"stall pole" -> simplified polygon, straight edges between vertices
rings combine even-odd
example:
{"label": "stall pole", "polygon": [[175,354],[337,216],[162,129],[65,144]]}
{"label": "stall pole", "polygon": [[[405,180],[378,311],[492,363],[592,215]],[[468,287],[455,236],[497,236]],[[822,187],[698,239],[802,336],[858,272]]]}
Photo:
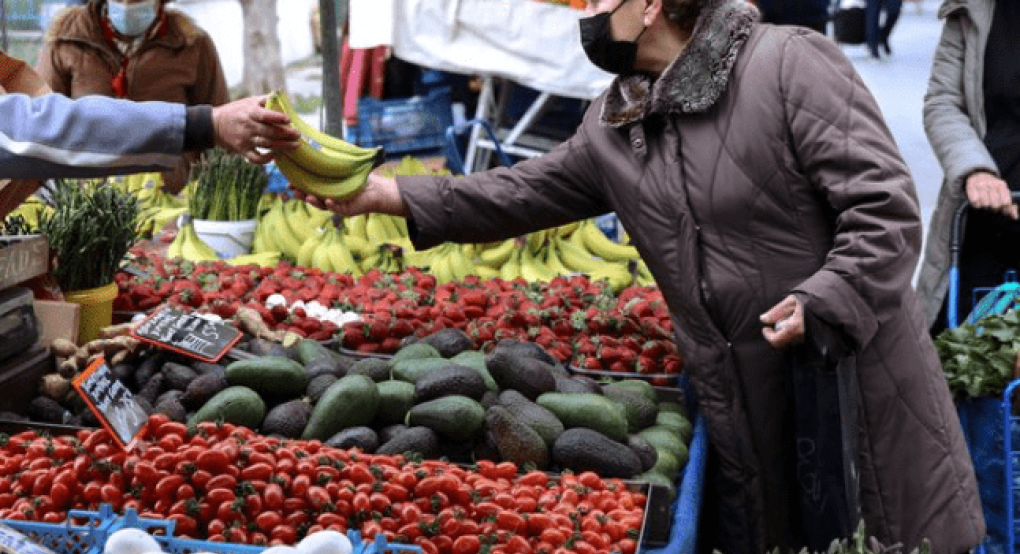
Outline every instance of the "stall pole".
{"label": "stall pole", "polygon": [[322,88],[323,111],[325,119],[323,132],[336,137],[343,137],[343,103],[340,84],[339,51],[336,0],[319,0],[320,14],[320,27],[323,63],[323,77]]}
{"label": "stall pole", "polygon": [[6,52],[8,48],[7,17],[6,0],[0,0],[0,47]]}

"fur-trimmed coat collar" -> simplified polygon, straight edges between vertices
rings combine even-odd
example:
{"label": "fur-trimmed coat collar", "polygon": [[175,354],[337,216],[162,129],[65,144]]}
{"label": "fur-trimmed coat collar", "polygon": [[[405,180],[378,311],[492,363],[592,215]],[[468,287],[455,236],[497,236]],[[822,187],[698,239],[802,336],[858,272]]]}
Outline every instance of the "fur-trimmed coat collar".
{"label": "fur-trimmed coat collar", "polygon": [[680,55],[656,78],[646,74],[637,74],[617,78],[611,84],[607,93],[600,120],[607,126],[619,127],[638,121],[653,113],[672,114],[687,114],[703,112],[715,104],[726,88],[738,53],[750,34],[753,26],[760,18],[758,10],[744,0],[708,0],[695,25],[690,42]]}

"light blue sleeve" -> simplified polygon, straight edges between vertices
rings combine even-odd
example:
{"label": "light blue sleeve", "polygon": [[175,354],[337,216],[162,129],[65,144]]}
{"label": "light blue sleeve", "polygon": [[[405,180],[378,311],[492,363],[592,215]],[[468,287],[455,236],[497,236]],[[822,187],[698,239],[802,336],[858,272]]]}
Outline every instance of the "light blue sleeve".
{"label": "light blue sleeve", "polygon": [[138,102],[95,96],[72,100],[56,93],[34,98],[20,94],[0,95],[0,179],[12,178],[31,179],[68,177],[87,177],[155,171],[173,168],[182,156],[187,108],[181,104],[158,102]]}

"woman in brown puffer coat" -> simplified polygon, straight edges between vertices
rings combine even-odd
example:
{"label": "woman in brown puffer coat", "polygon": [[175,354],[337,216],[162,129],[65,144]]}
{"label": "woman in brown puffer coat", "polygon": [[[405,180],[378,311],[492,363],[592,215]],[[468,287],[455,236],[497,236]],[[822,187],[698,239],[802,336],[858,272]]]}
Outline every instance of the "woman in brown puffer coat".
{"label": "woman in brown puffer coat", "polygon": [[575,135],[544,156],[465,177],[371,177],[362,193],[343,202],[317,200],[318,204],[346,214],[374,211],[407,216],[416,248],[427,248],[443,241],[489,242],[615,211],[654,275],[672,313],[674,332],[710,434],[708,509],[702,513],[702,546],[729,554],[762,553],[776,547],[800,548],[806,535],[798,514],[797,452],[792,444],[790,366],[783,351],[799,341],[817,341],[823,329],[843,338],[857,356],[859,492],[867,531],[888,546],[900,542],[907,552],[929,539],[935,554],[961,554],[981,541],[985,530],[973,469],[956,412],[911,282],[922,241],[922,223],[913,182],[871,94],[834,42],[811,30],[760,24],[755,7],[738,0],[601,0],[589,4],[581,33],[592,62],[620,75],[592,105]]}

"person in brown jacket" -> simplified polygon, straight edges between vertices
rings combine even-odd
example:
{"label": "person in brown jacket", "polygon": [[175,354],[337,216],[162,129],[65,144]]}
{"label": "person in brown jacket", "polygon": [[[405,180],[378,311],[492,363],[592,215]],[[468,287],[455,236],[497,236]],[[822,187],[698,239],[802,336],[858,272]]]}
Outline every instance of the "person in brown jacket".
{"label": "person in brown jacket", "polygon": [[922,222],[914,184],[876,103],[849,61],[831,40],[812,30],[759,23],[757,9],[742,0],[593,0],[581,24],[581,39],[593,63],[619,75],[602,96],[593,101],[575,135],[543,156],[464,177],[420,176],[387,179],[373,173],[360,193],[344,201],[311,198],[317,204],[346,215],[372,211],[407,216],[414,246],[424,249],[445,241],[484,243],[615,212],[653,274],[671,312],[675,339],[685,358],[685,371],[707,424],[710,447],[699,539],[701,546],[728,554],[757,553],[803,546],[809,530],[801,518],[800,486],[811,486],[798,471],[801,452],[792,441],[791,359],[784,354],[793,346],[839,336],[856,356],[858,492],[867,534],[888,546],[899,542],[907,553],[929,540],[934,554],[963,554],[981,541],[986,531],[973,468],[955,409],[911,281],[922,243]]}
{"label": "person in brown jacket", "polygon": [[[139,101],[160,101],[180,103],[190,106],[199,105],[221,106],[231,99],[220,60],[211,37],[186,15],[166,8],[167,0],[91,0],[86,5],[69,7],[57,16],[46,31],[44,45],[36,69],[53,91],[75,98],[91,95],[100,95]],[[175,193],[186,183],[188,174],[199,153],[189,153],[175,170],[164,173],[164,187]]]}

